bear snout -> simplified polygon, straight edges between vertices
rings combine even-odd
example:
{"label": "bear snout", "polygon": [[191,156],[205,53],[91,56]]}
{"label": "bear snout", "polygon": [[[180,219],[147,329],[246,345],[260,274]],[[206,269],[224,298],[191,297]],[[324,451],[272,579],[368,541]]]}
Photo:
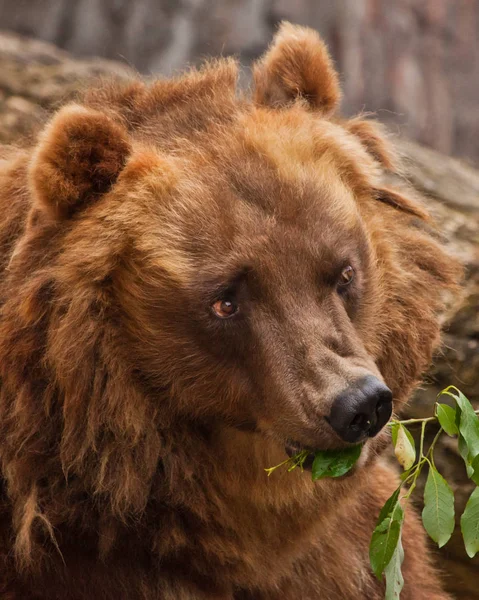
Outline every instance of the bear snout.
{"label": "bear snout", "polygon": [[336,434],[344,441],[350,443],[357,443],[377,435],[390,419],[392,412],[392,392],[386,385],[373,375],[368,375],[349,386],[337,396],[333,402],[330,414],[326,419]]}

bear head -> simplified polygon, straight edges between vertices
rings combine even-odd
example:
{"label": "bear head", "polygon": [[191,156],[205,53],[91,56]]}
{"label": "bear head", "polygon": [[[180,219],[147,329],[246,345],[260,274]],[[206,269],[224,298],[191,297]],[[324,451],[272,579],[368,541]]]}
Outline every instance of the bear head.
{"label": "bear head", "polygon": [[[222,60],[173,80],[103,84],[55,113],[19,170],[25,209],[24,224],[10,255],[2,286],[0,431],[2,468],[10,496],[17,501],[18,545],[27,554],[32,522],[42,513],[53,522],[74,495],[89,494],[118,515],[141,512],[150,500],[155,477],[169,478],[174,453],[188,432],[197,431],[206,439],[217,429],[246,431],[281,450],[342,448],[355,441],[377,451],[389,435],[380,427],[403,404],[428,364],[439,336],[438,313],[443,305],[444,290],[453,289],[458,269],[441,248],[420,200],[385,185],[384,171],[397,169],[397,159],[381,127],[362,118],[345,120],[336,115],[340,94],[338,78],[324,45],[314,31],[284,23],[266,55],[255,64],[252,100],[236,91],[237,67],[233,60]],[[354,407],[375,396],[372,413]]]}

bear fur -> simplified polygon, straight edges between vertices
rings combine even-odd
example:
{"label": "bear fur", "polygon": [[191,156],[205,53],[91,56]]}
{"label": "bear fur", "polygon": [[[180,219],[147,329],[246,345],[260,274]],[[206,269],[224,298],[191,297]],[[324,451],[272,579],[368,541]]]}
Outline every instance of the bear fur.
{"label": "bear fur", "polygon": [[[375,578],[369,566],[368,545],[381,506],[397,486],[397,477],[377,457],[388,442],[388,428],[366,442],[358,465],[349,477],[312,483],[309,471],[277,472],[268,478],[263,470],[286,459],[285,446],[293,439],[306,448],[339,448],[344,446],[326,421],[335,395],[368,372],[383,380],[393,392],[396,412],[407,399],[428,365],[439,338],[439,316],[446,292],[455,288],[459,269],[443,250],[421,200],[384,185],[384,171],[400,168],[389,141],[379,126],[360,117],[346,121],[335,114],[340,100],[339,81],[325,46],[314,31],[284,23],[266,55],[254,67],[254,88],[251,99],[236,92],[237,64],[226,58],[172,80],[102,83],[58,111],[29,148],[5,148],[0,155],[0,595],[3,600],[314,600],[381,600],[386,585]],[[417,515],[409,508],[404,529],[404,600],[445,600]],[[340,293],[336,282],[345,264],[355,268],[354,282]],[[217,304],[238,310],[228,319],[216,311]]]}

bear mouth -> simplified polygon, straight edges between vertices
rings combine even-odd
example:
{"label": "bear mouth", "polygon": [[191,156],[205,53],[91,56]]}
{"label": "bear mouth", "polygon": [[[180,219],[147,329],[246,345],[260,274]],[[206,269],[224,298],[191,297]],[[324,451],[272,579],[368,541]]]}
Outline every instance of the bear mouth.
{"label": "bear mouth", "polygon": [[299,443],[293,440],[287,440],[285,447],[285,451],[287,455],[291,458],[297,454],[303,451],[308,451],[310,453],[302,465],[302,468],[311,472],[316,450],[306,447]]}
{"label": "bear mouth", "polygon": [[[304,451],[308,451],[309,453],[308,457],[304,461],[301,466],[303,470],[312,471],[312,468],[315,457],[315,453],[319,450],[306,446],[305,446],[298,442],[293,440],[287,440],[285,446],[285,451],[287,455],[291,458],[297,454]],[[355,464],[348,472],[341,476],[334,479],[341,480],[346,479],[356,472],[359,464]],[[364,450],[364,444],[363,447]]]}

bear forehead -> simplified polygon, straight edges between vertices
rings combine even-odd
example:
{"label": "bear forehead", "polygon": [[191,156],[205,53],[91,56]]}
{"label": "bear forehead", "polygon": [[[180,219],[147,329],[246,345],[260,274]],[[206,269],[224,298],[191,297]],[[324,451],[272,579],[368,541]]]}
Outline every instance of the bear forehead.
{"label": "bear forehead", "polygon": [[[201,215],[215,222],[230,223],[234,220],[253,219],[255,223],[264,221],[287,224],[306,229],[316,220],[324,223],[328,220],[335,221],[339,229],[351,229],[356,226],[359,218],[355,196],[370,184],[375,174],[373,164],[359,142],[339,125],[313,117],[300,107],[283,114],[269,110],[257,109],[242,114],[227,126],[215,128],[194,139],[179,139],[176,147],[163,148],[161,143],[155,146],[157,154],[151,161],[139,159],[133,161],[133,170],[141,175],[136,183],[143,190],[149,189],[145,182],[149,182],[153,197],[157,197],[159,210],[166,208],[173,212],[178,225],[184,222],[194,224]],[[355,174],[348,167],[351,160],[355,161]],[[204,225],[200,217],[199,222],[204,231]]]}
{"label": "bear forehead", "polygon": [[[330,135],[331,128],[322,129],[313,119],[306,119],[306,126],[291,118],[271,119],[250,115],[212,138],[210,142],[183,144],[183,152],[164,156],[159,151],[149,160],[136,159],[143,169],[142,177],[128,191],[134,201],[135,209],[141,211],[135,242],[156,266],[183,280],[194,278],[197,270],[202,268],[228,272],[244,266],[300,261],[309,256],[319,261],[327,256],[328,262],[341,259],[363,242],[364,236],[354,191],[342,175],[335,145],[330,152],[326,147],[324,134]],[[131,224],[131,209],[123,212]]]}

